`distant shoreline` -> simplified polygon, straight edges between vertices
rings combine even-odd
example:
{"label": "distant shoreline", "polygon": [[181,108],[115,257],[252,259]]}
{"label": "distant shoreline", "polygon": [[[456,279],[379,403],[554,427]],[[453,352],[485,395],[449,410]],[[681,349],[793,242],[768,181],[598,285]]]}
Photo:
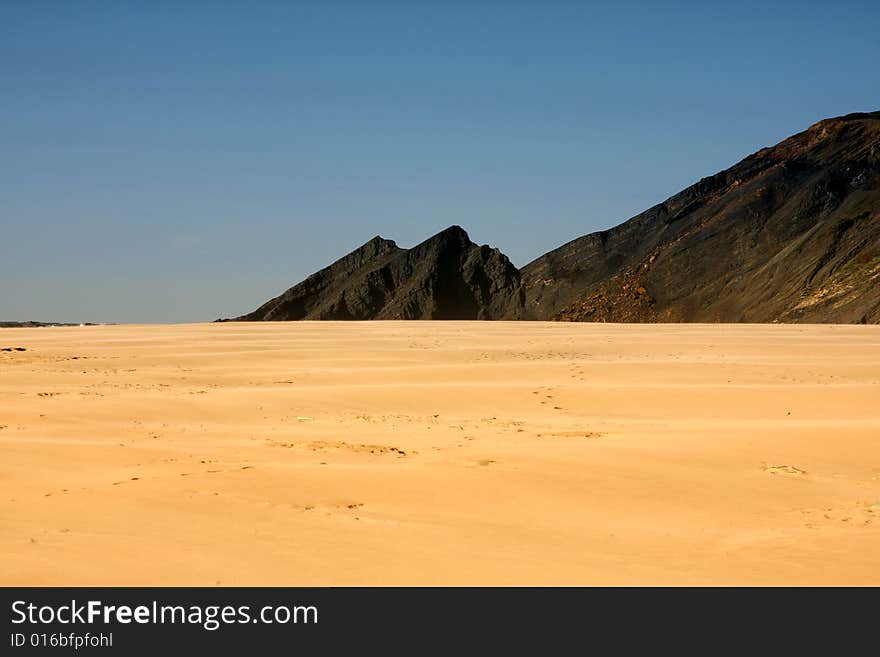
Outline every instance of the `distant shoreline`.
{"label": "distant shoreline", "polygon": [[116,325],[113,323],[91,323],[93,322],[77,323],[47,322],[28,321],[0,321],[0,328],[23,328],[46,327],[70,327],[89,326]]}

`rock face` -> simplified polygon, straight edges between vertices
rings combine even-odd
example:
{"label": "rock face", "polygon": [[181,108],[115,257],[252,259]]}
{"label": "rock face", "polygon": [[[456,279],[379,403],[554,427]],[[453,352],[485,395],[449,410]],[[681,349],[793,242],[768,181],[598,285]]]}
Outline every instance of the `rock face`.
{"label": "rock face", "polygon": [[473,244],[461,228],[455,225],[409,250],[378,237],[238,320],[359,319],[520,319],[637,322],[805,322],[880,323],[880,111],[824,120],[773,147],[760,150],[729,169],[710,176],[614,228],[582,236],[542,256],[518,271],[499,250]]}
{"label": "rock face", "polygon": [[613,229],[586,235],[536,259],[521,270],[526,296],[525,318],[581,321],[666,322],[880,322],[880,112],[824,120],[773,147],[760,150],[729,169],[708,177]]}
{"label": "rock face", "polygon": [[392,241],[377,237],[248,314],[236,319],[242,321],[279,320],[453,319],[516,319],[521,318],[524,298],[519,272],[499,250],[473,244],[462,227],[452,226],[411,249],[401,249]]}

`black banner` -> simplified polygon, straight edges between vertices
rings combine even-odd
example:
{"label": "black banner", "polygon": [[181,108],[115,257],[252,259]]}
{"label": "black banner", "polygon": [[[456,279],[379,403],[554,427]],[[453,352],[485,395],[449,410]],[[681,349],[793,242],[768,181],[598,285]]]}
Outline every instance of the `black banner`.
{"label": "black banner", "polygon": [[293,653],[306,649],[321,652],[355,648],[419,654],[437,649],[469,653],[479,645],[494,652],[502,648],[535,649],[541,654],[598,649],[628,652],[690,647],[710,653],[733,646],[765,652],[772,645],[788,653],[795,647],[816,648],[823,640],[838,651],[847,646],[876,650],[878,589],[779,589],[387,588],[2,588],[4,632],[0,654],[175,654],[194,650],[196,654],[264,651]]}

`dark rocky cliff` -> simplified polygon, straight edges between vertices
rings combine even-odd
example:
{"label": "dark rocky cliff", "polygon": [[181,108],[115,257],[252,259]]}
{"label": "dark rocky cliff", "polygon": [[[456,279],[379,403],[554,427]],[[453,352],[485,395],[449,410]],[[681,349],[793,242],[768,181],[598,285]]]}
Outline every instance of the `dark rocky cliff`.
{"label": "dark rocky cliff", "polygon": [[238,318],[243,321],[272,320],[460,319],[516,319],[522,315],[523,296],[519,272],[499,250],[473,243],[462,228],[453,226],[410,249],[401,249],[392,241],[376,237],[361,247],[268,302],[253,312]]}
{"label": "dark rocky cliff", "polygon": [[584,321],[799,322],[880,322],[880,112],[824,120],[773,147],[760,150],[729,169],[705,179],[613,229],[583,236],[533,261],[522,269],[528,318]]}
{"label": "dark rocky cliff", "polygon": [[542,256],[518,271],[499,250],[473,244],[461,228],[455,225],[409,250],[378,237],[238,320],[357,319],[523,319],[637,322],[803,322],[880,323],[880,111],[824,120],[770,148],[764,148],[725,171],[712,175],[614,228],[582,236]]}

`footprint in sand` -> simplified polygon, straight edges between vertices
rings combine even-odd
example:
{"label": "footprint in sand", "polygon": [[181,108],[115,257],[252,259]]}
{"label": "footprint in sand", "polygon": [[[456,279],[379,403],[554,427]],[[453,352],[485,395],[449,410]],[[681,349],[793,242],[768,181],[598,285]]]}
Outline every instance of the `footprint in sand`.
{"label": "footprint in sand", "polygon": [[766,472],[774,475],[779,474],[791,476],[802,476],[808,473],[804,470],[796,467],[782,464],[784,465],[764,465],[762,469]]}
{"label": "footprint in sand", "polygon": [[115,485],[113,486],[124,484],[122,483],[127,483],[127,481],[139,481],[141,477],[132,477],[128,480],[123,480],[114,482],[113,481],[111,485]]}
{"label": "footprint in sand", "polygon": [[602,437],[604,435],[600,432],[586,431],[560,431],[562,432],[544,433],[535,434],[540,438],[581,438],[594,439]]}
{"label": "footprint in sand", "polygon": [[799,510],[806,527],[812,529],[817,529],[822,526],[834,525],[858,528],[870,528],[878,519],[877,514],[880,509],[880,505],[862,501],[847,506],[806,509]]}

